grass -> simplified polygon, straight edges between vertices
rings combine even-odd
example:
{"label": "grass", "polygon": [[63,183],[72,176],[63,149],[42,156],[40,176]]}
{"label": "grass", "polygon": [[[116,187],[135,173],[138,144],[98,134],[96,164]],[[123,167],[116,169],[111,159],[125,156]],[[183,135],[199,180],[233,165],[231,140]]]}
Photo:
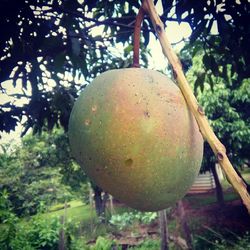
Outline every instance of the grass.
{"label": "grass", "polygon": [[246,170],[245,168],[242,174],[243,178],[248,182],[250,182],[250,168],[247,168]]}
{"label": "grass", "polygon": [[[89,206],[78,200],[67,202],[68,207],[66,209],[66,213],[67,217],[74,221],[74,220],[81,221],[85,221],[96,220],[96,214],[94,209]],[[217,202],[215,193],[211,191],[211,193],[191,195],[186,195],[183,200],[187,200],[196,208],[213,204]],[[225,201],[231,201],[235,200],[239,198],[238,194],[231,188],[232,186],[227,182],[226,177],[221,183],[224,191],[224,195]],[[50,208],[48,213],[43,215],[47,217],[57,216],[59,217],[64,215],[65,211],[64,204],[57,204]],[[120,213],[135,211],[134,209],[129,208],[125,206],[119,206],[115,208],[115,214],[122,214]],[[250,180],[250,169],[245,169],[242,174],[246,180]],[[110,215],[109,210],[108,212],[108,218]]]}
{"label": "grass", "polygon": [[[78,200],[74,200],[74,201],[67,202],[66,207],[69,208],[67,207],[73,208],[71,207],[76,207],[84,205],[84,203],[83,202]],[[66,204],[61,203],[60,204],[56,204],[50,207],[48,212],[52,212],[57,211],[63,209],[64,209],[65,205]]]}
{"label": "grass", "polygon": [[[59,218],[63,216],[66,216],[66,220],[76,224],[76,222],[81,223],[88,224],[93,223],[93,224],[97,223],[97,217],[94,208],[92,208],[88,205],[85,204],[78,200],[74,201],[68,202],[69,207],[67,207],[65,211],[64,206],[64,204],[58,204],[54,206],[52,206],[49,210],[49,212],[41,213],[28,217],[22,218],[19,223],[29,223],[30,219],[34,219],[38,218],[47,219],[55,218],[55,217]],[[56,209],[58,210],[54,211],[55,207]]]}
{"label": "grass", "polygon": [[[190,202],[193,208],[199,208],[217,203],[217,200],[215,192],[210,192],[212,193],[200,194],[190,195],[186,195],[184,198],[184,202],[185,200],[189,202]],[[231,190],[230,191],[224,192],[224,197],[225,201],[232,201],[240,198],[239,197],[239,196],[235,191]]]}
{"label": "grass", "polygon": [[[189,201],[192,205],[193,208],[200,208],[204,206],[215,204],[217,201],[216,194],[214,190],[213,192],[209,193],[202,194],[186,195],[183,199]],[[232,185],[228,182],[226,178],[224,178],[224,179],[221,183],[223,189],[224,199],[226,201],[232,201],[240,198],[238,194],[239,193],[236,193],[232,187]],[[250,169],[246,169],[241,173],[244,179],[248,182],[250,182]]]}
{"label": "grass", "polygon": [[20,223],[28,226],[30,222],[31,224],[33,219],[39,219],[49,220],[53,218],[60,218],[64,216],[66,217],[65,223],[69,225],[76,236],[84,235],[84,240],[87,241],[91,239],[95,238],[99,235],[104,235],[107,231],[106,225],[101,225],[98,221],[94,208],[91,208],[91,206],[83,203],[80,201],[76,200],[67,203],[67,207],[68,208],[64,209],[64,204],[57,204],[51,207],[48,212],[44,213],[40,213],[36,215],[29,217],[24,218],[20,220]]}
{"label": "grass", "polygon": [[87,221],[96,219],[96,214],[93,208],[92,208],[88,205],[76,200],[77,201],[73,201],[66,203],[70,206],[65,209],[64,208],[59,210],[53,211],[52,212],[53,208],[58,207],[64,207],[64,204],[59,204],[55,206],[53,206],[50,210],[51,212],[44,214],[41,216],[52,217],[59,217],[64,216],[65,213],[68,219],[69,218],[73,221]]}

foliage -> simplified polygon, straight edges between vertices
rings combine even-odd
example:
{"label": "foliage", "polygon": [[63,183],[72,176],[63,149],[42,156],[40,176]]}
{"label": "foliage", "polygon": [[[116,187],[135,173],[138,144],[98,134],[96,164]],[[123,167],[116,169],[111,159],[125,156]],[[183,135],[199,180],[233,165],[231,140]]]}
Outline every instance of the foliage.
{"label": "foliage", "polygon": [[[68,171],[66,175],[72,177],[67,179],[71,184],[75,187],[72,183],[78,186],[87,179],[84,176],[78,184],[78,178],[85,175],[78,173],[74,176],[74,168],[78,172],[79,166],[75,166],[69,155],[69,150],[65,135],[59,130],[52,133],[54,134],[45,133],[36,136],[28,135],[23,138],[20,146],[17,147],[9,152],[4,152],[0,154],[0,162],[1,160],[0,171],[1,182],[0,189],[1,191],[6,190],[8,193],[8,198],[11,203],[14,212],[19,215],[30,214],[35,214],[38,210],[42,210],[56,202],[63,202],[66,200],[70,200],[73,196],[72,188],[62,183],[63,178],[63,174],[67,169],[71,169],[71,172]],[[73,181],[75,177],[77,180]]]}
{"label": "foliage", "polygon": [[94,245],[90,246],[90,245],[88,246],[84,240],[85,239],[81,239],[81,238],[77,240],[71,245],[70,250],[83,250],[81,249],[88,250],[108,250],[112,249],[121,250],[121,247],[117,246],[114,240],[110,240],[110,239],[99,236],[96,241]]}
{"label": "foliage", "polygon": [[[129,0],[125,1],[82,1],[78,0],[62,1],[57,0],[48,2],[35,0],[30,1],[18,0],[9,1],[3,0],[0,4],[0,26],[2,34],[0,44],[0,69],[1,73],[0,82],[1,91],[9,96],[9,100],[2,104],[0,108],[0,131],[9,131],[14,129],[17,123],[21,121],[23,116],[27,118],[23,120],[25,127],[23,134],[31,127],[37,132],[41,132],[43,126],[51,129],[60,123],[67,129],[68,120],[74,99],[78,91],[85,86],[84,84],[98,74],[109,69],[127,67],[131,64],[132,48],[131,43],[135,17],[141,2]],[[193,31],[190,39],[191,43],[198,39],[206,52],[203,58],[207,71],[211,71],[216,75],[221,74],[218,65],[232,64],[232,73],[237,72],[240,80],[249,76],[249,42],[250,38],[248,20],[250,10],[248,1],[201,1],[197,4],[193,1],[169,0],[171,1],[158,1],[163,9],[162,20],[167,24],[172,21],[177,22],[188,22]],[[143,45],[147,46],[152,26],[147,18],[143,24]],[[147,65],[148,50],[142,46],[141,55],[143,66]],[[17,87],[15,92],[11,93],[10,86]],[[221,56],[217,58],[212,57],[215,51]],[[122,48],[122,53],[115,50],[116,46]],[[213,34],[214,27],[218,27],[218,33]],[[233,83],[237,88],[237,80]]]}
{"label": "foliage", "polygon": [[[96,226],[97,219],[90,224],[91,216],[91,208],[88,206],[79,206],[80,202],[71,202],[71,207],[67,208],[66,212],[63,210],[51,213],[39,214],[27,220],[18,218],[13,214],[14,218],[13,222],[5,220],[0,226],[0,249],[14,249],[33,249],[58,249],[59,235],[60,230],[63,228],[67,239],[66,249],[73,250],[78,250],[82,249],[87,250],[112,249],[121,249],[117,245],[115,241],[110,239],[108,235],[108,225],[102,224],[102,228],[97,228]],[[201,218],[196,218],[200,220],[196,222],[200,225],[196,227],[195,242],[195,249],[248,249],[250,240],[248,232],[247,234],[241,236],[234,233],[226,231],[222,228],[221,232],[210,228],[201,231],[201,224],[205,225],[201,222]],[[146,240],[136,247],[132,247],[128,249],[140,250],[160,249],[160,240]],[[59,222],[59,218],[66,213],[65,225],[63,225]],[[95,244],[89,244],[88,242],[93,239],[97,239]],[[154,213],[150,213],[146,216],[151,217]],[[148,213],[141,213],[141,217],[146,215]],[[12,230],[7,230],[11,224]],[[5,203],[9,201],[4,197]],[[205,197],[199,197],[201,201]],[[173,224],[171,220],[169,224]],[[138,223],[138,220],[133,221]],[[12,213],[10,208],[9,212]]]}
{"label": "foliage", "polygon": [[61,227],[58,219],[56,218],[46,219],[39,217],[32,218],[28,223],[20,220],[13,212],[9,205],[9,201],[6,192],[2,192],[0,196],[0,206],[1,204],[0,213],[0,223],[1,221],[0,230],[0,249],[7,250],[12,249],[16,250],[27,249],[56,249],[60,227]]}
{"label": "foliage", "polygon": [[[11,102],[6,102],[0,110],[0,130],[11,131],[25,114],[26,118],[24,134],[31,127],[36,131],[41,132],[43,125],[51,129],[60,123],[66,130],[73,101],[79,90],[84,87],[84,82],[94,77],[99,73],[109,69],[128,66],[131,61],[131,47],[128,43],[131,39],[133,27],[128,25],[134,19],[135,13],[134,4],[122,2],[118,3],[98,1],[79,1],[75,0],[63,1],[41,2],[37,0],[27,1],[16,0],[13,2],[1,1],[0,6],[0,25],[3,35],[0,44],[1,51],[0,58],[0,66],[1,76],[0,80],[2,93],[5,93],[6,88],[3,83],[8,79],[12,81],[5,84],[16,86],[21,83],[21,93],[13,94],[13,98],[22,98],[24,105],[17,105]],[[114,49],[114,42],[126,43],[124,53],[120,54]],[[101,24],[106,24],[110,26],[102,26],[98,36],[93,28]],[[116,25],[117,20],[121,25]]]}
{"label": "foliage", "polygon": [[143,242],[143,243],[136,247],[132,247],[128,249],[135,250],[145,250],[160,249],[160,241],[158,240],[147,240]]}
{"label": "foliage", "polygon": [[10,202],[8,198],[8,194],[6,190],[2,190],[4,191],[0,192],[0,223],[5,222],[6,220],[10,220],[8,219],[14,216],[12,216],[12,211]]}
{"label": "foliage", "polygon": [[1,222],[0,229],[0,249],[9,249],[10,247],[10,242],[13,237],[15,237],[16,231],[16,224],[18,220],[18,219],[11,209],[10,204],[6,190],[3,190],[0,194],[0,224]]}
{"label": "foliage", "polygon": [[[87,233],[90,233],[91,227],[88,223],[90,214],[86,214],[87,210],[81,209],[81,224],[78,215],[77,220],[72,216],[76,213],[66,212],[66,216],[65,225],[61,224],[59,214],[51,216],[50,214],[39,214],[27,220],[17,218],[14,214],[3,221],[3,222],[0,226],[0,249],[6,250],[37,249],[58,249],[60,232],[63,228],[67,241],[66,242],[67,249],[71,249],[78,250],[78,249],[101,250],[111,249],[115,245],[115,241],[102,237],[99,228],[97,232],[92,231],[91,239],[96,236],[97,238],[95,245],[89,247],[86,243],[86,239]],[[85,238],[78,237],[79,231],[84,231]],[[87,225],[83,226],[82,222]]]}
{"label": "foliage", "polygon": [[[15,250],[22,249],[58,249],[59,235],[60,232],[63,228],[67,239],[66,243],[69,249],[88,249],[86,245],[86,238],[82,241],[78,240],[79,230],[89,233],[91,226],[89,220],[93,219],[89,207],[80,206],[67,209],[66,214],[66,220],[64,225],[62,225],[59,218],[65,214],[64,210],[51,213],[38,214],[28,219],[27,218],[19,219],[10,209],[8,218],[5,216],[5,220],[1,220],[0,231],[0,249],[7,250],[11,249]],[[86,248],[77,247],[81,245],[86,246]],[[6,208],[5,209],[5,214],[7,213]],[[96,234],[100,234],[99,230]],[[7,198],[5,202],[8,202]],[[84,227],[82,223],[82,222],[84,222]]]}
{"label": "foliage", "polygon": [[59,233],[61,226],[58,218],[53,218],[49,220],[44,218],[36,217],[30,220],[29,223],[25,222],[21,222],[16,216],[15,219],[15,224],[9,220],[4,221],[0,228],[0,249],[7,250],[11,249],[16,250],[28,249],[26,250],[41,249],[57,249],[58,245]]}
{"label": "foliage", "polygon": [[86,249],[87,250],[88,248],[87,244],[86,246],[86,242],[84,238],[85,237],[81,237],[77,238],[74,238],[72,241],[70,248],[70,250],[80,250],[84,249],[84,250]]}
{"label": "foliage", "polygon": [[[238,87],[236,89],[234,82],[237,78],[231,75],[231,65],[229,64],[225,65],[227,77],[220,75],[215,76],[210,72],[206,71],[203,58],[205,54],[204,50],[200,47],[200,43],[196,43],[193,49],[196,53],[192,59],[192,67],[187,72],[187,77],[194,89],[199,102],[204,109],[206,114],[215,133],[226,147],[228,155],[233,164],[240,167],[249,157],[250,144],[248,139],[250,135],[250,111],[249,113],[250,105],[250,78],[237,83]],[[205,144],[205,156],[203,164],[206,169],[210,164],[215,161],[213,154],[208,144]],[[184,57],[189,50],[189,46],[183,49]],[[213,55],[215,58],[219,57],[218,53]],[[222,71],[222,66],[218,68]]]}
{"label": "foliage", "polygon": [[108,250],[112,249],[112,248],[114,245],[114,241],[112,240],[107,239],[103,237],[98,237],[94,246],[89,249],[92,250]]}
{"label": "foliage", "polygon": [[195,248],[198,249],[205,249],[218,250],[231,249],[229,250],[249,249],[250,245],[250,236],[248,231],[244,235],[240,236],[232,232],[228,231],[226,236],[224,232],[224,234],[214,230],[213,229],[208,227],[206,232],[204,232],[202,236],[200,235],[195,235]]}
{"label": "foliage", "polygon": [[[249,156],[250,144],[248,139],[250,135],[250,117],[249,112],[245,112],[243,105],[240,105],[243,99],[243,96],[239,97],[238,90],[231,90],[223,84],[218,84],[214,87],[214,91],[207,89],[202,95],[199,99],[201,104],[204,108],[206,112],[208,117],[211,121],[211,124],[219,138],[220,138],[227,149],[227,152],[231,161],[237,166],[241,166],[247,158],[249,161]],[[248,84],[250,89],[250,78]]]}
{"label": "foliage", "polygon": [[134,223],[137,222],[145,224],[149,224],[157,218],[157,213],[155,212],[124,212],[126,213],[112,215],[111,220],[110,218],[109,223],[116,226],[120,230],[130,226]]}

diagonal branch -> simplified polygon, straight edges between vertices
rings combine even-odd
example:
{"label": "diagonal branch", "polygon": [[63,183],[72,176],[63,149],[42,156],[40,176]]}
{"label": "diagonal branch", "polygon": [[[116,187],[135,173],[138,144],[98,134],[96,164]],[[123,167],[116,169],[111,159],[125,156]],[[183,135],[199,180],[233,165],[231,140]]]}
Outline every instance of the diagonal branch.
{"label": "diagonal branch", "polygon": [[146,13],[148,13],[152,22],[162,47],[163,54],[167,57],[173,69],[174,75],[182,92],[191,111],[195,117],[200,129],[204,139],[207,140],[213,151],[220,165],[224,171],[227,177],[231,184],[241,197],[249,213],[250,213],[250,196],[248,192],[245,184],[236,172],[234,168],[227,157],[226,150],[223,144],[222,144],[214,133],[209,123],[201,106],[199,105],[185,76],[182,69],[182,66],[178,58],[170,44],[164,30],[164,26],[156,11],[155,7],[152,0],[144,0],[142,8],[143,7]]}

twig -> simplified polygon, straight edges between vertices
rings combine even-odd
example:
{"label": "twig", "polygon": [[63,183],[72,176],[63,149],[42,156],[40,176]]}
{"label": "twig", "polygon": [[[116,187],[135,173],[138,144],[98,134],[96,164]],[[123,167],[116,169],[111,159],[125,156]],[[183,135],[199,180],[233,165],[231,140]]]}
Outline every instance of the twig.
{"label": "twig", "polygon": [[143,5],[145,12],[149,14],[151,20],[158,37],[161,44],[163,53],[167,58],[172,66],[175,78],[176,79],[184,97],[191,111],[195,117],[202,135],[205,140],[207,140],[213,151],[220,165],[224,171],[228,179],[234,188],[240,195],[249,213],[250,213],[250,197],[245,184],[242,180],[237,174],[235,170],[227,157],[226,150],[223,144],[222,144],[214,133],[208,121],[202,108],[198,103],[186,79],[182,69],[182,66],[169,41],[164,30],[164,26],[156,11],[155,7],[152,0],[144,0]]}
{"label": "twig", "polygon": [[57,9],[61,12],[59,13],[66,13],[72,15],[76,17],[82,18],[83,20],[95,23],[99,25],[105,25],[118,26],[126,28],[132,29],[135,27],[126,24],[117,22],[118,18],[115,19],[113,18],[108,19],[101,21],[94,18],[88,17],[83,14],[76,11],[72,11],[61,8],[59,8]]}

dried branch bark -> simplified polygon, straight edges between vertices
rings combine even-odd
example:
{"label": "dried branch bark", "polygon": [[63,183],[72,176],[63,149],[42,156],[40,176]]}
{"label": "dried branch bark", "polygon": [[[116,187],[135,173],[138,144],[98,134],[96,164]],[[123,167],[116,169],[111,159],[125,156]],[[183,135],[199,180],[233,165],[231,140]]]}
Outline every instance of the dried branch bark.
{"label": "dried branch bark", "polygon": [[152,0],[144,0],[142,7],[149,16],[159,39],[162,49],[163,53],[167,58],[172,66],[173,70],[174,76],[191,111],[195,117],[204,140],[207,140],[217,158],[220,165],[224,171],[227,177],[231,184],[234,188],[239,194],[241,198],[249,213],[250,213],[250,197],[245,184],[239,176],[233,167],[227,156],[225,146],[222,144],[213,131],[208,121],[202,108],[198,103],[193,93],[191,88],[186,79],[182,69],[182,66],[169,41],[164,30],[164,26],[156,10]]}

